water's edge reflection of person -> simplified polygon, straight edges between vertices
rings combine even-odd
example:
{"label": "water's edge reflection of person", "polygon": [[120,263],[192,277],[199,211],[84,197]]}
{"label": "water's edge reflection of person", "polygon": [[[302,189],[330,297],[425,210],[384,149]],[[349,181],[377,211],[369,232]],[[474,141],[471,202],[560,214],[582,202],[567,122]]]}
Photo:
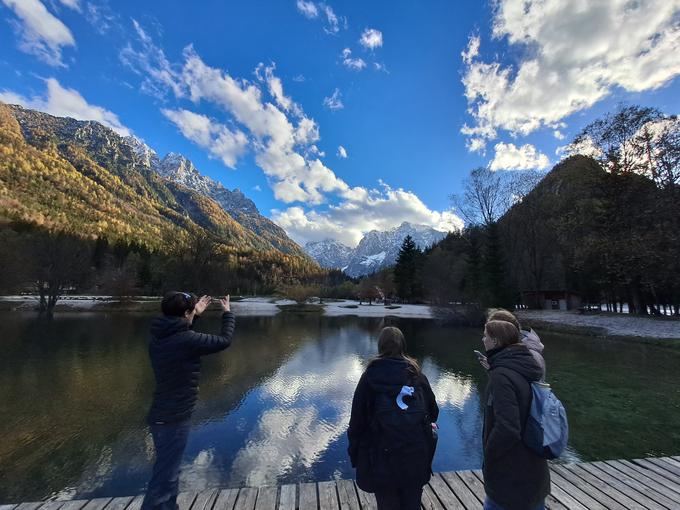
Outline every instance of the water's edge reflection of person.
{"label": "water's edge reflection of person", "polygon": [[212,300],[209,296],[198,297],[194,294],[173,291],[166,294],[161,303],[162,316],[154,319],[151,326],[151,340],[149,346],[149,354],[156,382],[152,405],[148,415],[148,422],[155,447],[155,461],[141,510],[177,510],[176,498],[178,493],[180,464],[187,442],[191,417],[197,398],[201,364],[201,356],[222,351],[231,345],[235,324],[235,316],[230,310],[230,301],[228,295],[219,301],[222,309],[221,330],[218,335],[193,332],[194,320],[202,314]]}

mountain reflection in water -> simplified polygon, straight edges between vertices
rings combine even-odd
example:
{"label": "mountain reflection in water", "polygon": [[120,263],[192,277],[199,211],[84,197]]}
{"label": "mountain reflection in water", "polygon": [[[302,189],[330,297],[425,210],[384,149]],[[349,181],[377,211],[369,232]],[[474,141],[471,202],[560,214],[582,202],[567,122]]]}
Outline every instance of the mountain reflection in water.
{"label": "mountain reflection in water", "polygon": [[[148,479],[154,449],[144,421],[154,384],[147,353],[149,317],[130,314],[63,314],[50,323],[36,321],[33,316],[7,312],[0,319],[4,355],[0,361],[0,400],[5,411],[0,426],[0,502],[141,494]],[[383,321],[375,318],[280,315],[273,317],[240,317],[233,346],[223,353],[204,358],[199,400],[182,468],[181,489],[291,483],[354,477],[347,455],[346,432],[354,389],[365,367],[376,351],[376,338]],[[680,355],[652,346],[594,343],[592,339],[545,334],[548,376],[569,411],[572,435],[571,458],[611,458],[656,453],[677,454],[680,397],[677,370]],[[411,354],[420,361],[440,404],[440,439],[434,465],[436,471],[481,467],[481,399],[487,378],[471,350],[479,348],[480,331],[439,326],[434,321],[400,320],[394,323],[404,330]],[[201,319],[198,330],[217,330],[218,316],[210,315]],[[617,438],[603,437],[604,431],[618,429]],[[655,385],[647,384],[653,372]]]}

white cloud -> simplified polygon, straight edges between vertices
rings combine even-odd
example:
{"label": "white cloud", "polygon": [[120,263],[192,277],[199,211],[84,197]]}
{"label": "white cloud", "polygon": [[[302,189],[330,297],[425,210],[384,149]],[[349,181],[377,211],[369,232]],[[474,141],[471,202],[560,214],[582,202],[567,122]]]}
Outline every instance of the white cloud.
{"label": "white cloud", "polygon": [[345,148],[341,145],[338,148],[337,152],[337,156],[342,159],[346,159],[348,156],[348,154]]}
{"label": "white cloud", "polygon": [[323,105],[333,111],[339,110],[345,108],[341,98],[341,94],[338,88],[336,88],[333,93],[330,97],[325,97],[323,101]]}
{"label": "white cloud", "polygon": [[291,79],[295,82],[296,82],[300,83],[305,82],[306,79],[304,75],[300,74],[295,76]]}
{"label": "white cloud", "polygon": [[179,81],[179,68],[170,64],[163,51],[153,43],[152,39],[134,18],[132,22],[142,49],[134,49],[130,42],[122,49],[119,55],[121,62],[142,78],[142,91],[160,99],[164,98],[168,91],[172,91],[176,97],[184,97],[184,91],[182,85]]}
{"label": "white cloud", "polygon": [[318,10],[314,2],[302,0],[297,0],[296,6],[299,11],[308,18],[311,19],[318,17]]}
{"label": "white cloud", "polygon": [[585,137],[578,143],[570,143],[556,148],[555,153],[558,156],[563,159],[576,154],[598,158],[602,156],[602,152],[590,137]]}
{"label": "white cloud", "polygon": [[62,61],[62,47],[75,46],[75,39],[67,26],[48,11],[44,4],[38,0],[1,0],[8,8],[12,9],[19,20],[12,22],[20,38],[19,47],[22,51],[34,55],[49,65],[65,67]]}
{"label": "white cloud", "polygon": [[495,144],[495,155],[489,166],[492,171],[503,170],[526,170],[535,169],[542,170],[550,167],[550,162],[548,158],[545,154],[541,153],[531,144],[526,144],[518,147],[511,143],[506,144],[502,142]]}
{"label": "white cloud", "polygon": [[62,4],[69,8],[77,11],[81,11],[81,9],[80,0],[59,0]]}
{"label": "white cloud", "polygon": [[480,37],[477,35],[474,36],[470,36],[468,43],[467,49],[465,51],[461,52],[461,56],[465,64],[471,64],[472,60],[479,55],[480,41]]}
{"label": "white cloud", "polygon": [[345,48],[342,53],[343,61],[343,65],[348,68],[354,70],[359,71],[366,67],[366,63],[363,59],[359,58],[354,58],[351,56],[352,52],[349,48]]}
{"label": "white cloud", "polygon": [[560,120],[573,113],[588,108],[611,93],[616,88],[636,92],[659,88],[680,73],[680,0],[651,0],[632,2],[628,0],[565,0],[548,2],[536,0],[506,0],[498,2],[493,22],[493,37],[505,40],[523,55],[515,67],[495,61],[487,62],[478,59],[479,42],[477,37],[472,37],[463,58],[466,67],[463,78],[466,94],[475,123],[474,128],[483,131],[485,138],[495,139],[497,128],[524,135],[542,127],[556,128]]}
{"label": "white cloud", "polygon": [[553,132],[553,136],[557,139],[559,140],[563,140],[566,136],[562,131],[558,130],[554,130]]}
{"label": "white cloud", "polygon": [[0,92],[0,101],[21,105],[25,107],[42,111],[55,116],[70,117],[79,120],[99,122],[115,131],[122,136],[128,136],[132,134],[131,130],[124,126],[120,121],[117,115],[99,106],[89,104],[76,90],[62,87],[54,77],[46,80],[47,89],[45,97],[36,96],[28,98],[9,91]]}
{"label": "white cloud", "polygon": [[362,33],[359,42],[364,48],[372,50],[379,47],[382,47],[383,43],[383,37],[382,32],[376,29],[370,28],[366,28]]}
{"label": "white cloud", "polygon": [[324,27],[324,31],[329,34],[337,34],[342,26],[342,27],[346,28],[347,22],[346,18],[338,16],[333,10],[330,6],[324,3],[319,3],[318,5],[320,9],[326,16],[326,26]]}
{"label": "white cloud", "polygon": [[252,188],[254,191],[261,192],[262,190],[262,189],[260,185],[256,185]]}
{"label": "white cloud", "polygon": [[373,229],[383,231],[396,227],[405,221],[418,224],[425,224],[442,231],[456,230],[463,227],[463,221],[451,211],[431,211],[414,193],[400,189],[393,189],[383,183],[383,190],[367,190],[363,188],[354,188],[340,204],[328,207],[325,211],[305,210],[301,207],[291,207],[283,211],[273,210],[272,219],[286,230],[291,237],[302,244],[311,241],[317,241],[329,238],[335,239],[349,246],[356,246],[365,233]]}
{"label": "white cloud", "polygon": [[309,19],[317,19],[321,13],[322,14],[325,22],[324,31],[329,34],[334,35],[338,33],[341,28],[347,28],[347,18],[340,16],[338,16],[330,6],[322,2],[316,3],[312,1],[301,0],[297,0],[296,5],[299,12]]}
{"label": "white cloud", "polygon": [[247,137],[241,130],[231,130],[226,126],[212,120],[206,116],[183,109],[172,110],[168,109],[162,109],[163,115],[174,123],[185,137],[207,150],[211,155],[220,159],[227,167],[234,168],[239,157],[244,154],[248,143]]}

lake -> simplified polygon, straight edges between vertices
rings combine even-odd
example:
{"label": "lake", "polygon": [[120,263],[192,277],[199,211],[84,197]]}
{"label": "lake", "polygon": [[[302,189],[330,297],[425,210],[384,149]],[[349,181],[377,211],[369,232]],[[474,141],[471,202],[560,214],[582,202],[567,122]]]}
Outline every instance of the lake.
{"label": "lake", "polygon": [[[149,317],[144,315],[90,313],[58,314],[52,322],[37,321],[32,314],[0,313],[0,404],[0,503],[42,499],[134,495],[144,491],[153,458],[153,444],[144,422],[154,384],[147,354]],[[234,343],[227,351],[205,358],[198,404],[182,468],[181,489],[290,483],[354,477],[346,452],[346,431],[354,388],[368,360],[376,353],[376,336],[384,321],[374,318],[306,316],[283,313],[274,317],[239,317]],[[680,454],[680,351],[638,343],[610,342],[599,339],[539,332],[545,345],[549,381],[567,409],[572,433],[567,459],[591,460]],[[471,351],[481,348],[481,330],[445,327],[428,320],[391,319],[390,324],[403,328],[412,354],[420,361],[441,406],[440,439],[434,465],[435,471],[477,468],[481,467],[481,402],[487,377]],[[217,314],[203,317],[196,329],[215,332],[220,321]]]}

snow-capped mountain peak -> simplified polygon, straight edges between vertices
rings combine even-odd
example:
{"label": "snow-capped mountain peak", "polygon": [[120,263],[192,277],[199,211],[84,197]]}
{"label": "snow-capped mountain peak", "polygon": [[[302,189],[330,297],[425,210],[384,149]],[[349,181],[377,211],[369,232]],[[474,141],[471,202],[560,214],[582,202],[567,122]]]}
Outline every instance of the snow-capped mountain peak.
{"label": "snow-capped mountain peak", "polygon": [[317,260],[322,267],[333,268],[342,268],[348,276],[356,277],[371,273],[394,264],[401,246],[405,237],[410,235],[414,241],[421,249],[425,249],[441,240],[446,236],[445,232],[438,231],[428,226],[403,222],[402,224],[387,231],[373,230],[365,234],[355,249],[349,248],[336,241],[329,239],[323,241],[307,243],[304,249],[308,254]]}

